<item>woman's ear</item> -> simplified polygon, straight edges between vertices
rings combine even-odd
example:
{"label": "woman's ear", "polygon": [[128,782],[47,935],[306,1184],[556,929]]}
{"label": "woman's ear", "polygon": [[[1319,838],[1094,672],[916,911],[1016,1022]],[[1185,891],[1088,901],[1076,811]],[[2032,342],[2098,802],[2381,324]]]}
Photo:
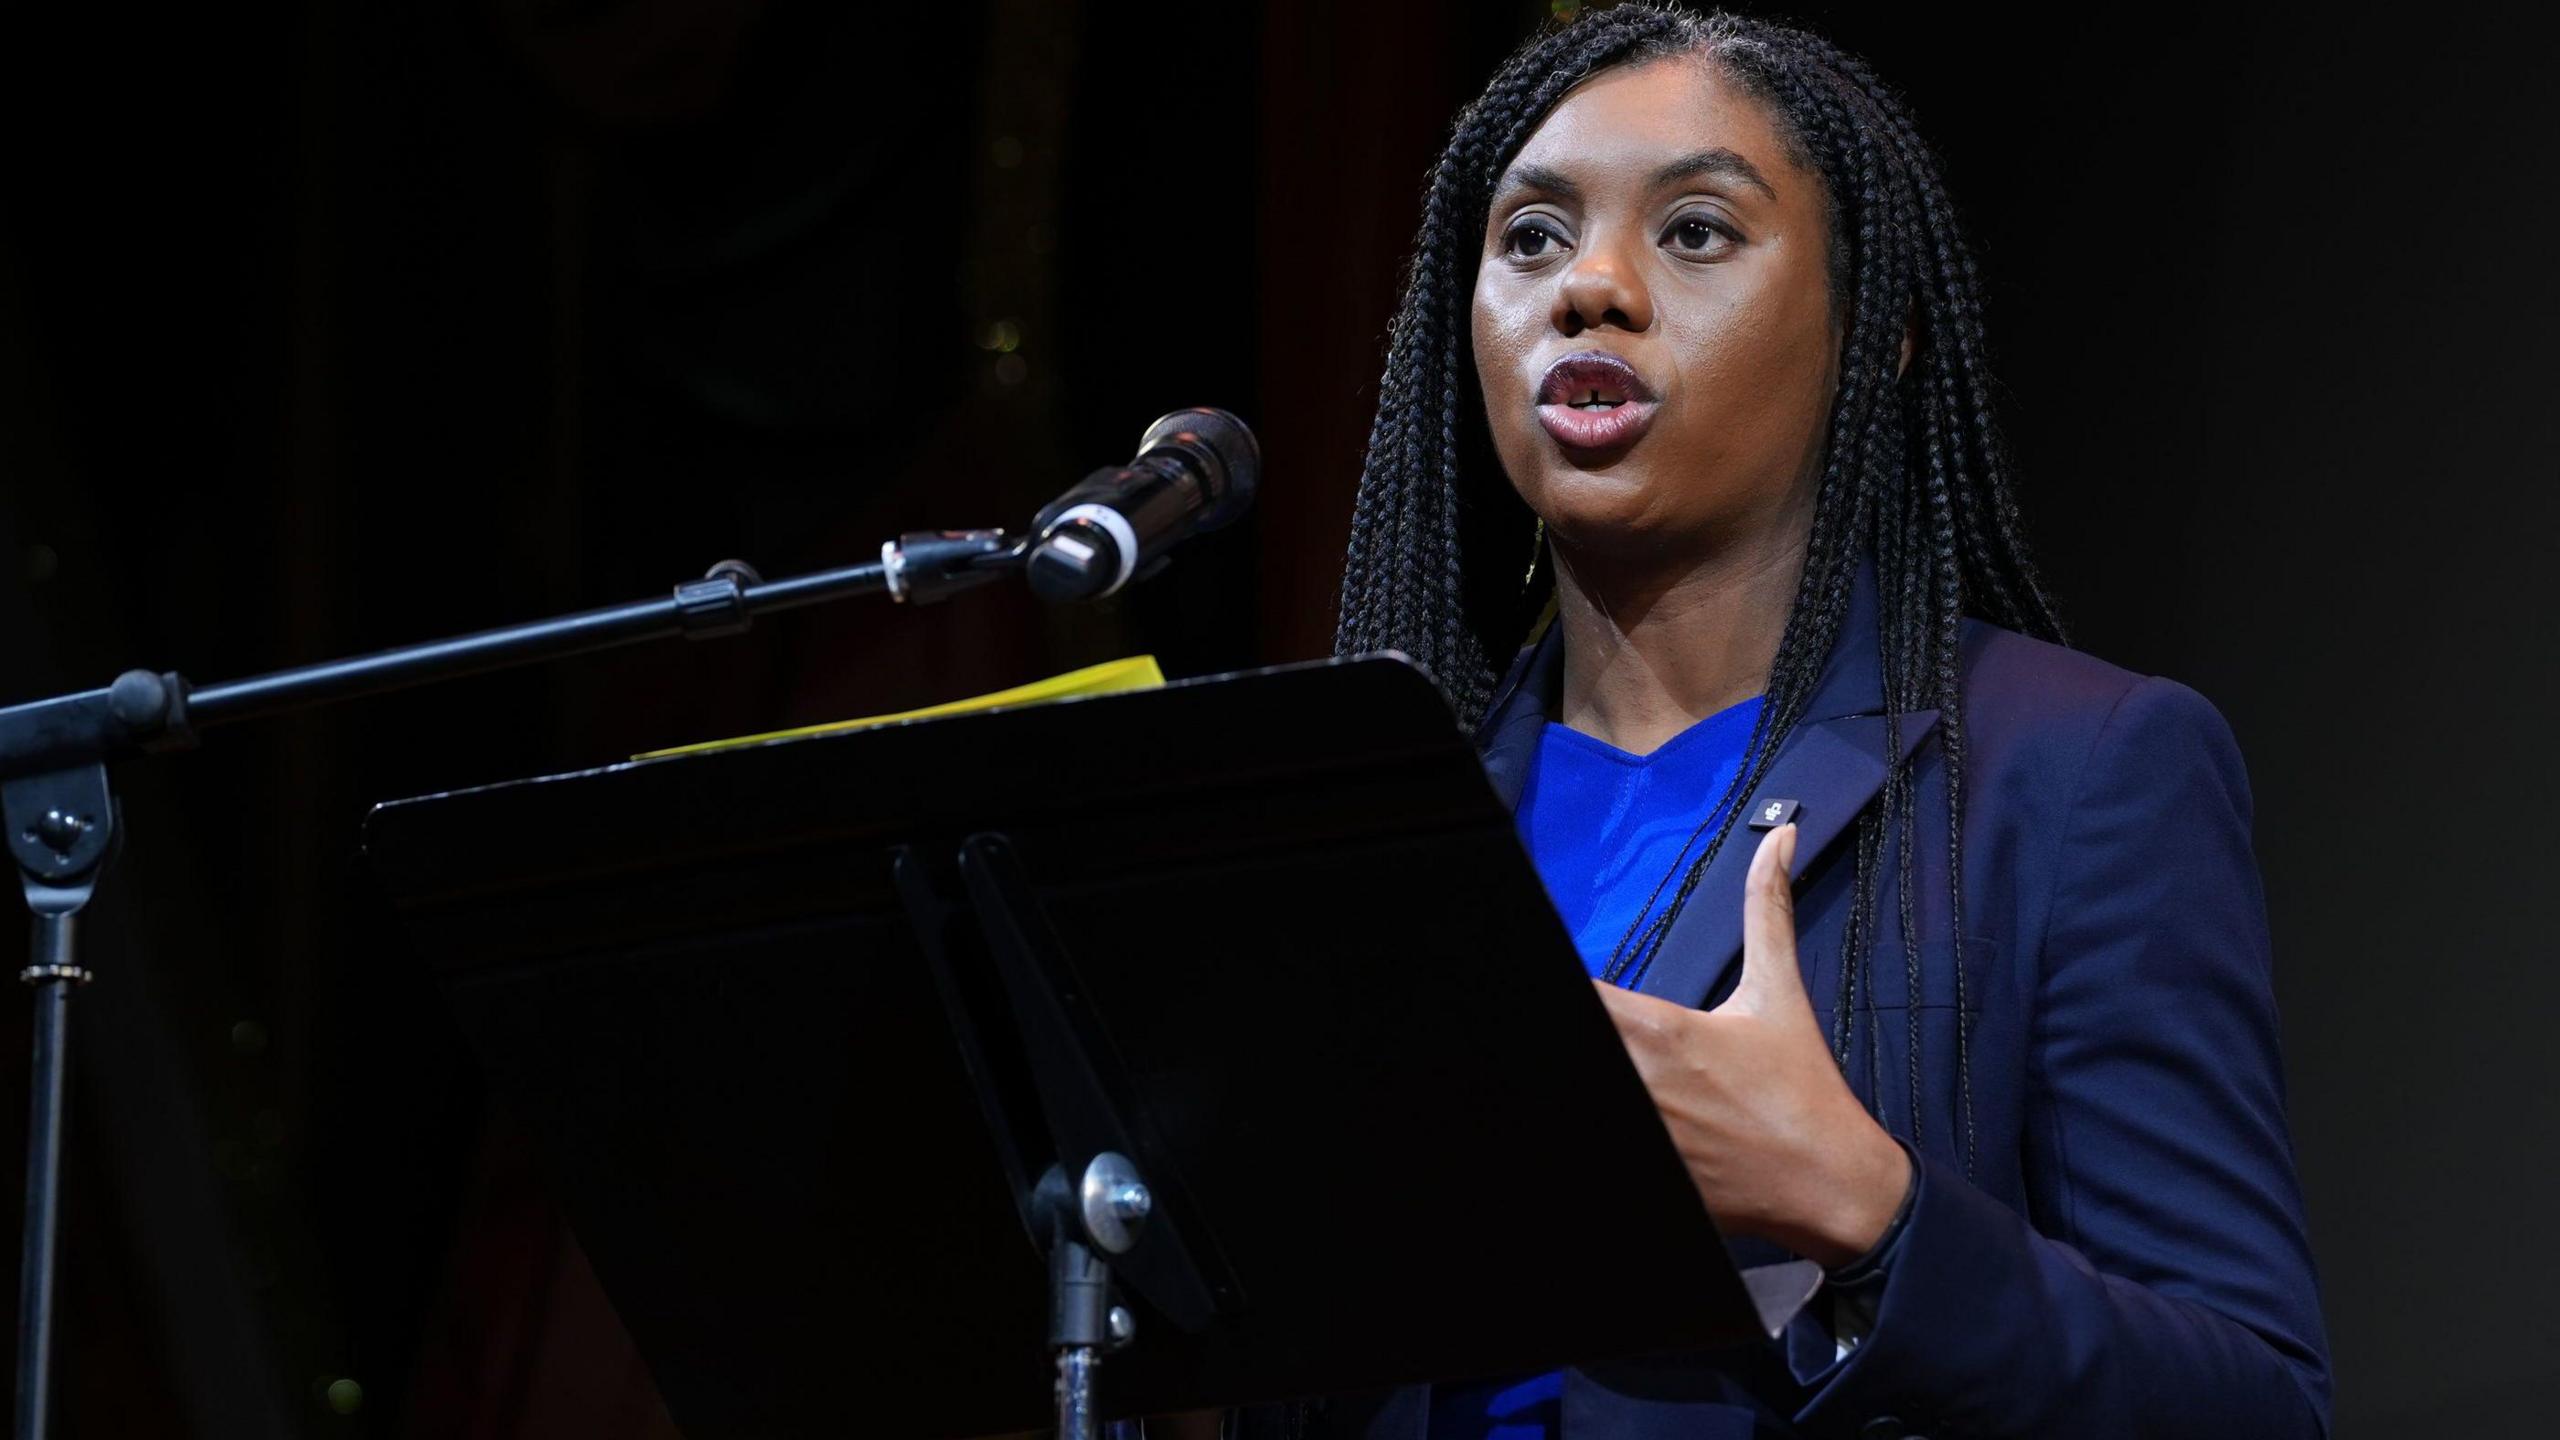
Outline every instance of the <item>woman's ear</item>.
{"label": "woman's ear", "polygon": [[1906,309],[1906,324],[1902,337],[1896,377],[1897,382],[1906,374],[1915,352],[1917,323],[1916,309],[1915,305]]}

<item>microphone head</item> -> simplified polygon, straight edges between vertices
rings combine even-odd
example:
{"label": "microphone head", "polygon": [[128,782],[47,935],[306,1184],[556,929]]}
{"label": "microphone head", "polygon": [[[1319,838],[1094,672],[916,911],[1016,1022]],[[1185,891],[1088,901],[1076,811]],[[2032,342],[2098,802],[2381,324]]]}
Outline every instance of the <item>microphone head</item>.
{"label": "microphone head", "polygon": [[1159,448],[1181,448],[1194,459],[1206,482],[1208,505],[1194,523],[1194,533],[1213,530],[1233,522],[1251,507],[1257,490],[1261,460],[1258,442],[1245,423],[1228,411],[1212,407],[1197,407],[1168,413],[1149,426],[1137,448],[1140,455]]}

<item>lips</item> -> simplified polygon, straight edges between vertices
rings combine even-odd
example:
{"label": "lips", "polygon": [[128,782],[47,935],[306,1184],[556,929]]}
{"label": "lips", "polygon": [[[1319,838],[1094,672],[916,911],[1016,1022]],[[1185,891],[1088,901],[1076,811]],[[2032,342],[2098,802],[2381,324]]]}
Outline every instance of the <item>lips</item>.
{"label": "lips", "polygon": [[1539,388],[1537,411],[1541,424],[1560,445],[1571,451],[1600,452],[1631,446],[1649,427],[1659,409],[1658,397],[1627,362],[1605,351],[1591,350],[1567,356],[1550,365]]}

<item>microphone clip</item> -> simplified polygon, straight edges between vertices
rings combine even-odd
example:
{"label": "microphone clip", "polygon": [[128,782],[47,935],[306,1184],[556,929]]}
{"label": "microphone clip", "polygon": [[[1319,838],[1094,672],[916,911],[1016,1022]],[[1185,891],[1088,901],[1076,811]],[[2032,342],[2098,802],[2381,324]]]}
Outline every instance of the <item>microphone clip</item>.
{"label": "microphone clip", "polygon": [[881,546],[883,586],[894,602],[927,605],[1021,569],[1029,543],[998,529],[910,532]]}

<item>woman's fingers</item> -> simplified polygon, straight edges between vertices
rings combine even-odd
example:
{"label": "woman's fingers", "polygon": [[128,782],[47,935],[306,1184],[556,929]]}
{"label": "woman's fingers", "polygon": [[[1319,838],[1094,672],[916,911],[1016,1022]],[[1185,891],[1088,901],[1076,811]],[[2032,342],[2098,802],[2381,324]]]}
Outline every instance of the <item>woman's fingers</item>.
{"label": "woman's fingers", "polygon": [[1827,1264],[1839,1264],[1869,1248],[1902,1198],[1910,1176],[1901,1148],[1868,1116],[1835,1063],[1805,991],[1798,963],[1790,875],[1798,834],[1791,824],[1764,836],[1745,877],[1742,971],[1733,996],[1710,1014],[1600,984],[1601,998],[1710,1214],[1731,1234],[1755,1235]]}
{"label": "woman's fingers", "polygon": [[1802,1009],[1810,1016],[1810,1002],[1804,991],[1797,952],[1790,870],[1797,842],[1797,825],[1790,823],[1765,833],[1754,856],[1745,881],[1742,972],[1735,991],[1717,1010],[1751,1014],[1773,1014],[1785,1009]]}

